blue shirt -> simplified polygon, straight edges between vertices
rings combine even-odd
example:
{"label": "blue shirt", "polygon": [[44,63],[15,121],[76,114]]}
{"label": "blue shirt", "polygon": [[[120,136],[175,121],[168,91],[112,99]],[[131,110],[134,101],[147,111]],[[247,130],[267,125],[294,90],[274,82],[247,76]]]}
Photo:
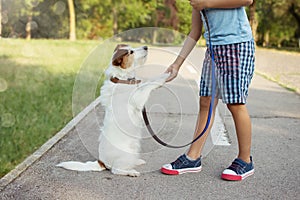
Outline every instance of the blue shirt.
{"label": "blue shirt", "polygon": [[[245,42],[252,40],[252,33],[248,19],[244,7],[229,9],[206,9],[205,11],[208,19],[208,23],[210,28],[211,40],[212,45],[222,45]],[[202,19],[205,29],[204,37],[208,43],[209,40],[207,26],[203,15],[201,12]]]}

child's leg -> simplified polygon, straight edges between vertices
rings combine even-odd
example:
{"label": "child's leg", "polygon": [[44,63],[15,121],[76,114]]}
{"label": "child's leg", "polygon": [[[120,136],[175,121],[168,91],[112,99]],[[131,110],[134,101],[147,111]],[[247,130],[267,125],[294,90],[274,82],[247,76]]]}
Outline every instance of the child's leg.
{"label": "child's leg", "polygon": [[233,117],[238,141],[238,145],[239,151],[238,158],[239,158],[248,163],[250,162],[251,139],[251,121],[246,107],[245,104],[227,104],[227,106],[231,113]]}
{"label": "child's leg", "polygon": [[254,166],[252,161],[252,157],[250,156],[251,142],[251,121],[245,104],[226,104],[232,114],[234,120],[237,137],[238,141],[238,145],[239,151],[238,156],[227,169],[224,170],[221,176],[222,179],[233,181],[239,181],[244,179],[254,174]]}
{"label": "child's leg", "polygon": [[[207,122],[207,119],[209,111],[211,97],[207,96],[201,96],[200,99],[199,112],[196,127],[195,126],[194,138],[196,138],[204,129]],[[187,153],[188,156],[193,159],[196,159],[200,157],[202,150],[202,149],[207,138],[209,132],[210,132],[214,119],[216,106],[218,102],[217,98],[214,103],[214,107],[213,112],[211,118],[210,124],[207,130],[204,134],[202,134],[204,135],[191,145]]]}
{"label": "child's leg", "polygon": [[[173,162],[169,164],[166,164],[162,166],[161,171],[162,173],[172,175],[176,175],[184,173],[197,172],[201,171],[202,167],[201,163],[201,159],[200,155],[206,139],[213,123],[215,114],[215,109],[217,104],[217,100],[215,100],[215,104],[211,118],[210,124],[204,135],[191,145],[187,154],[188,155],[184,154],[179,157]],[[207,96],[201,96],[200,99],[200,105],[197,122],[195,130],[194,137],[195,138],[202,132],[206,125],[210,102],[211,97]]]}

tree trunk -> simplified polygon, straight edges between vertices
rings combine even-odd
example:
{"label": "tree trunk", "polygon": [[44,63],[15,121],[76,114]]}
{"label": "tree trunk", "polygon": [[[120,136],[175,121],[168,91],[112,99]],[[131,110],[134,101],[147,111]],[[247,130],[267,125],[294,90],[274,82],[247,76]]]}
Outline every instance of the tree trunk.
{"label": "tree trunk", "polygon": [[76,20],[75,9],[73,0],[68,0],[69,12],[70,21],[70,25],[68,26],[70,26],[69,39],[72,41],[76,40]]}
{"label": "tree trunk", "polygon": [[270,32],[268,29],[264,34],[263,47],[268,47],[269,45],[269,36]]}
{"label": "tree trunk", "polygon": [[113,34],[116,35],[118,34],[118,26],[117,15],[117,11],[114,5],[112,9],[113,19]]}
{"label": "tree trunk", "polygon": [[25,28],[26,32],[26,40],[30,40],[31,38],[31,32],[32,18],[32,12],[31,12],[28,17],[28,20]]}
{"label": "tree trunk", "polygon": [[250,25],[251,27],[254,40],[257,41],[257,33],[256,35],[258,24],[258,20],[257,22],[255,14],[256,12],[256,0],[253,0],[253,4],[250,7]]}
{"label": "tree trunk", "polygon": [[170,10],[170,17],[168,21],[169,21],[169,25],[175,30],[179,30],[178,29],[179,20],[177,14],[178,16],[178,11],[176,5],[176,0],[165,0],[165,4]]}
{"label": "tree trunk", "polygon": [[2,0],[0,0],[0,38],[2,38]]}
{"label": "tree trunk", "polygon": [[299,12],[296,11],[295,5],[293,2],[289,8],[289,11],[295,19],[297,23],[297,27],[298,25],[296,32],[296,38],[297,36],[300,40],[300,16]]}

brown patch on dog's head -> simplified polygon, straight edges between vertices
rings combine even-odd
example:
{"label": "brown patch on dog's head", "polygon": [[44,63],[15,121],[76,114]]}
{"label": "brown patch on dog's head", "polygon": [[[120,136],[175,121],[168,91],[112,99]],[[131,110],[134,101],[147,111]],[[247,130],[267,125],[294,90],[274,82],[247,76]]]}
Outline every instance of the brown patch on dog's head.
{"label": "brown patch on dog's head", "polygon": [[118,45],[117,45],[114,51],[114,54],[112,59],[112,63],[114,66],[118,66],[122,67],[123,59],[123,57],[129,54],[130,52],[131,51],[127,49],[123,49],[121,48],[125,48],[129,46],[125,44],[120,44]]}

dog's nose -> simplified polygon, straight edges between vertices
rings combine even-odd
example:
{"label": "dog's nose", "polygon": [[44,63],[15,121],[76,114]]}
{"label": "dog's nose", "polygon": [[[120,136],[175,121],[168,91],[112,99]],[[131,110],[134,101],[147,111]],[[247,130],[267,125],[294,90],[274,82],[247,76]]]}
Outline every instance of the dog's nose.
{"label": "dog's nose", "polygon": [[148,47],[146,46],[143,47],[144,50],[148,50]]}

